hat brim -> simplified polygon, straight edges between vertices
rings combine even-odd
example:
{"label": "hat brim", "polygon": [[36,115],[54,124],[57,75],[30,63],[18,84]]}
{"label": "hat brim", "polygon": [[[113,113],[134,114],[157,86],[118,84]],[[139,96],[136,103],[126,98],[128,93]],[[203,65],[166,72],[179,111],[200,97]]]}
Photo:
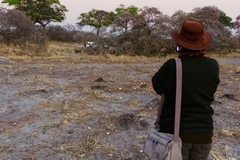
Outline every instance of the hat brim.
{"label": "hat brim", "polygon": [[174,41],[183,47],[188,49],[195,50],[201,50],[206,48],[212,43],[212,39],[209,33],[205,32],[204,33],[204,38],[203,42],[199,43],[190,43],[183,40],[178,36],[179,30],[174,30],[171,32],[171,36]]}

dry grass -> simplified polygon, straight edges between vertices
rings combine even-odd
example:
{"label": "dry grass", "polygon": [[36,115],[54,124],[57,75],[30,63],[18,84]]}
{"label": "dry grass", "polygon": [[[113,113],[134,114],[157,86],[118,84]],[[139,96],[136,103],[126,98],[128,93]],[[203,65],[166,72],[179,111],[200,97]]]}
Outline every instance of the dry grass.
{"label": "dry grass", "polygon": [[[74,54],[74,48],[77,44],[54,43],[50,42],[48,51],[52,55],[48,57],[24,56],[20,56],[11,51],[3,46],[0,51],[2,56],[6,56],[16,63],[3,65],[4,69],[11,70],[3,80],[8,84],[20,83],[22,88],[18,91],[18,97],[14,99],[9,97],[8,102],[25,98],[30,99],[40,98],[44,99],[33,106],[29,123],[25,118],[23,122],[30,125],[42,121],[39,127],[34,129],[28,137],[34,139],[46,137],[56,138],[60,137],[63,141],[58,142],[55,146],[51,146],[45,156],[57,154],[66,155],[70,155],[71,159],[84,159],[93,158],[97,155],[103,158],[114,159],[147,159],[142,152],[142,146],[146,138],[149,126],[149,122],[153,121],[156,114],[155,108],[143,108],[143,103],[138,99],[132,99],[128,96],[137,95],[146,96],[153,95],[151,84],[149,80],[139,78],[139,75],[145,75],[150,78],[152,75],[164,61],[175,56],[174,54],[163,58],[150,58],[138,56],[116,56],[108,54],[92,55],[81,53],[80,55]],[[240,77],[234,73],[240,71],[239,65],[226,62],[215,54],[210,55],[220,60],[221,77],[222,81],[216,95],[217,100],[225,104],[225,109],[231,110],[227,112],[219,107],[216,110],[216,117],[218,121],[216,125],[215,134],[216,141],[211,152],[211,159],[220,160],[226,159],[223,155],[230,152],[230,146],[224,143],[223,139],[234,140],[239,137],[239,127],[229,127],[229,120],[237,119],[237,114],[231,114],[239,111],[239,106],[231,104],[227,105],[227,101],[220,98],[226,92],[225,88],[231,88],[231,92],[235,95],[236,99],[240,99],[239,86],[236,85]],[[11,146],[3,145],[0,148],[0,156],[7,156]],[[108,82],[97,83],[93,82],[101,75]],[[29,147],[36,150],[40,150],[46,146],[35,146],[31,143]],[[13,126],[9,132],[21,127],[25,125],[19,121],[17,127]],[[234,53],[225,56],[228,58],[232,58],[240,57],[240,55]],[[37,158],[36,151],[30,156],[26,157]],[[8,110],[1,108],[0,113],[6,112]],[[105,71],[104,67],[108,67],[109,71]],[[227,159],[231,160],[231,156],[227,155]],[[69,130],[70,123],[73,127]],[[80,127],[82,132],[77,132]],[[58,133],[52,133],[55,129]],[[100,87],[100,89],[92,88],[94,87]],[[75,131],[79,134],[74,135]],[[114,107],[115,110],[110,110]],[[87,65],[87,67],[81,65]]]}
{"label": "dry grass", "polygon": [[111,156],[115,151],[116,146],[114,146],[111,144],[104,143],[100,140],[102,139],[98,132],[93,132],[84,137],[82,137],[83,141],[82,141],[78,144],[71,145],[65,144],[58,148],[55,148],[55,150],[61,152],[68,153],[73,157],[70,159],[77,159],[82,158],[80,159],[85,159],[91,155],[95,153],[107,154]]}

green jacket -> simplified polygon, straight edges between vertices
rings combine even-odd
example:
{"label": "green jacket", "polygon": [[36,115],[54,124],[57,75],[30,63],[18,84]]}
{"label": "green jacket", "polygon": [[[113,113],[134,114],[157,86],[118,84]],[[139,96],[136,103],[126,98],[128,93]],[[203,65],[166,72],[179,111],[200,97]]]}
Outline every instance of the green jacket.
{"label": "green jacket", "polygon": [[[182,62],[183,77],[182,84],[182,100],[181,111],[180,132],[180,136],[182,139],[183,143],[200,143],[202,142],[207,143],[211,143],[211,141],[213,130],[213,123],[212,116],[214,112],[211,104],[214,99],[214,94],[216,91],[217,87],[220,82],[219,77],[219,65],[215,59],[209,58],[204,56],[199,58],[189,56],[185,56],[180,58]],[[163,106],[162,113],[160,120],[160,131],[168,133],[174,133],[175,98],[176,86],[176,65],[174,59],[170,59],[166,61],[156,74],[152,77],[152,83],[153,87],[157,94],[161,95],[164,91],[165,95],[165,101]],[[207,140],[203,141],[201,135],[206,135]]]}

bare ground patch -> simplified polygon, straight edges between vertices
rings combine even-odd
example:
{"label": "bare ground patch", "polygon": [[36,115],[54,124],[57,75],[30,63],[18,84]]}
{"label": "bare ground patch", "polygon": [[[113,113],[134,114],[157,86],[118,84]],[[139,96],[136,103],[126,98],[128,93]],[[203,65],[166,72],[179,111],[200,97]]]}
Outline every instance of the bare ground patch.
{"label": "bare ground patch", "polygon": [[[97,159],[101,160],[124,159],[128,160],[133,159],[143,160],[148,158],[142,152],[144,142],[148,132],[152,129],[156,114],[156,98],[159,98],[154,92],[151,85],[151,78],[161,65],[167,58],[162,59],[138,57],[115,57],[110,55],[100,56],[88,56],[84,54],[80,55],[76,55],[42,58],[26,58],[10,57],[11,61],[0,63],[0,98],[1,102],[0,113],[0,159],[35,159],[39,160],[52,159],[63,159],[67,160],[74,159]],[[213,105],[215,112],[214,119],[215,129],[213,147],[209,159],[215,160],[230,159],[240,159],[240,117],[240,108],[239,77],[240,79],[239,57],[231,58],[218,58],[221,70],[221,83],[216,94],[216,99]]]}

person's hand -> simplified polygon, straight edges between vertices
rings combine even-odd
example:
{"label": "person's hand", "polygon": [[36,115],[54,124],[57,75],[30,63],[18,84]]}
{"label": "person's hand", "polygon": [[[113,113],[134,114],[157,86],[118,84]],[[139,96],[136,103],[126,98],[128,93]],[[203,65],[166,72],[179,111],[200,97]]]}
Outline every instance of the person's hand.
{"label": "person's hand", "polygon": [[154,129],[155,129],[159,130],[160,126],[159,122],[155,122],[154,125]]}

